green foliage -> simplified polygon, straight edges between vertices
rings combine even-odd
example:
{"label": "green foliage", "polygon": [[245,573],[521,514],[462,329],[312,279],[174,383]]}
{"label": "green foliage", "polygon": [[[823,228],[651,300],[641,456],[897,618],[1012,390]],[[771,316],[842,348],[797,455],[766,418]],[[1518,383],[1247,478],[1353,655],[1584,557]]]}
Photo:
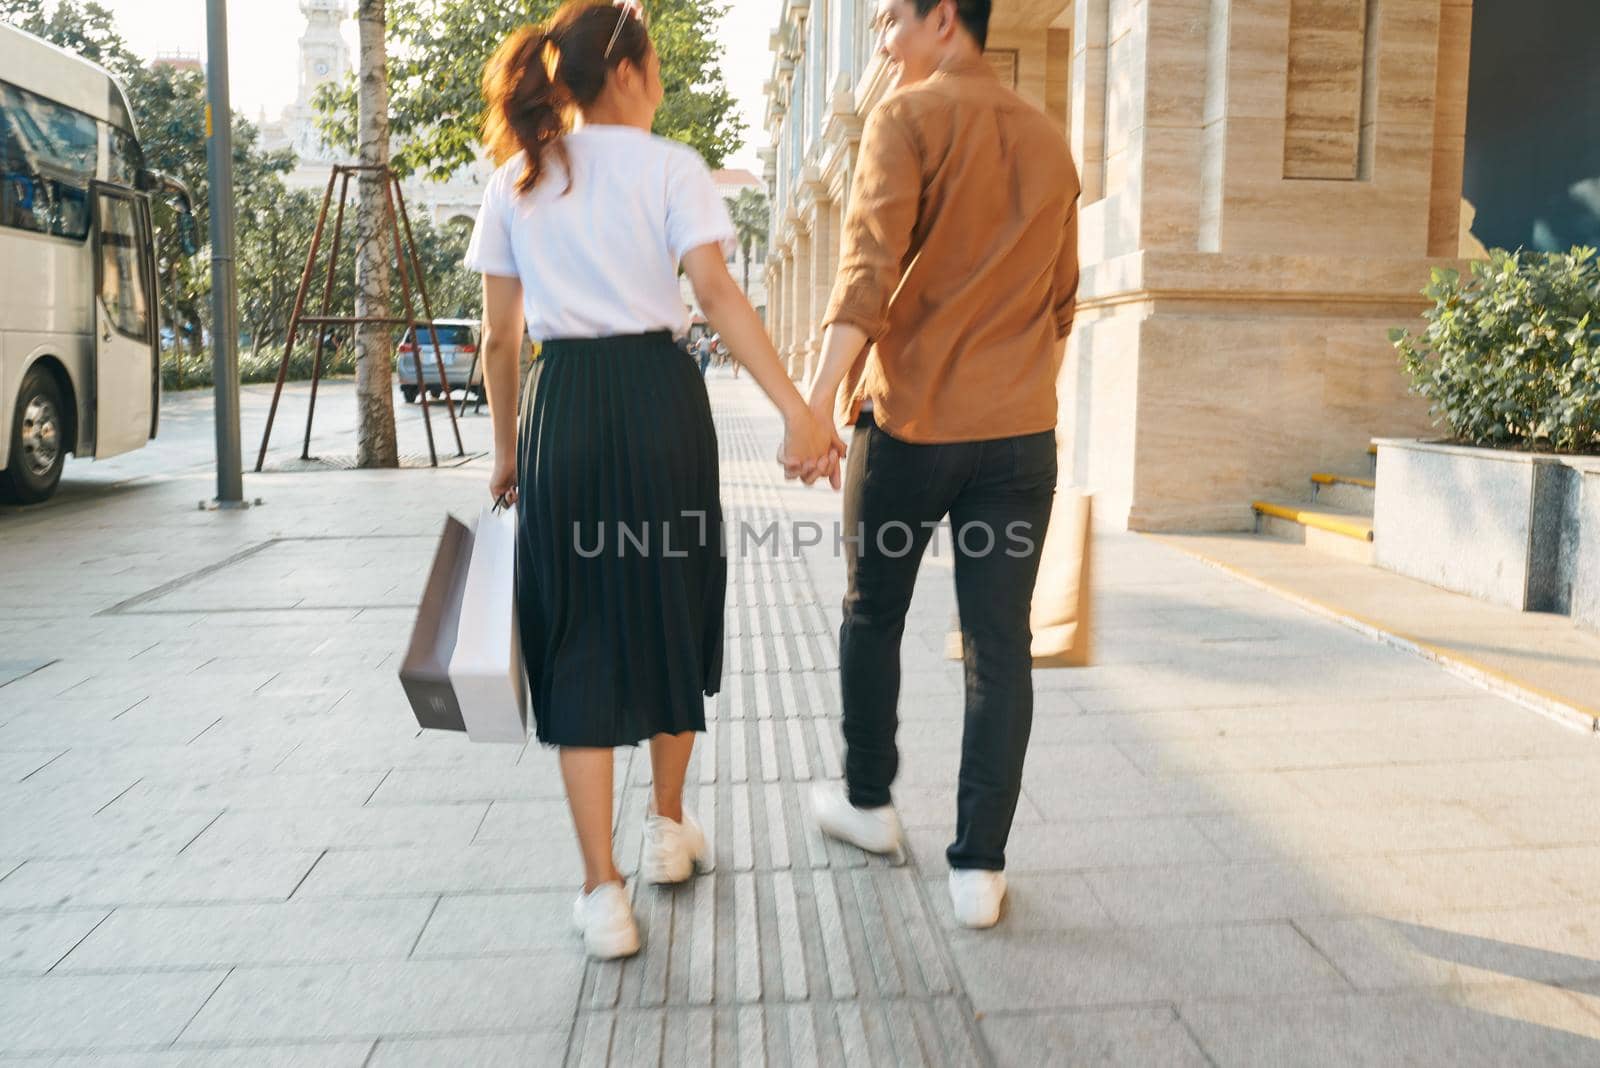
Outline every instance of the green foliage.
{"label": "green foliage", "polygon": [[124,83],[144,66],[115,27],[115,15],[102,4],[77,0],[61,0],[47,9],[43,0],[0,0],[0,20],[82,56],[106,68]]}
{"label": "green foliage", "polygon": [[1436,269],[1425,293],[1435,305],[1423,314],[1428,325],[1418,334],[1396,329],[1390,335],[1416,392],[1430,400],[1434,412],[1463,443],[1572,452],[1600,452],[1600,266],[1594,248],[1576,248],[1567,254],[1493,251],[1488,261],[1473,263],[1470,277],[1463,279],[1457,271]]}
{"label": "green foliage", "polygon": [[[391,135],[398,149],[392,162],[403,175],[421,171],[442,179],[474,161],[483,106],[480,83],[486,61],[506,36],[522,25],[547,19],[560,7],[559,0],[389,0],[388,21]],[[661,59],[665,99],[656,119],[655,132],[695,147],[712,167],[718,167],[743,141],[735,100],[725,87],[715,29],[726,8],[701,0],[645,0],[652,36]],[[342,85],[322,87],[317,101],[329,142],[352,150],[355,144],[355,84],[353,78]]]}

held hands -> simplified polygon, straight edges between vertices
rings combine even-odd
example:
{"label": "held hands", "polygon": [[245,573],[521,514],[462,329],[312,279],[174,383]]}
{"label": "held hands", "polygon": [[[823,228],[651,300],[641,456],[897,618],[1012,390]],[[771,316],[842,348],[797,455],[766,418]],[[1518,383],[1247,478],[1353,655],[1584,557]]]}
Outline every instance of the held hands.
{"label": "held hands", "polygon": [[807,487],[824,478],[836,491],[842,486],[841,461],[846,455],[846,445],[837,433],[830,410],[823,413],[810,407],[786,421],[785,439],[778,458],[788,480],[800,479]]}

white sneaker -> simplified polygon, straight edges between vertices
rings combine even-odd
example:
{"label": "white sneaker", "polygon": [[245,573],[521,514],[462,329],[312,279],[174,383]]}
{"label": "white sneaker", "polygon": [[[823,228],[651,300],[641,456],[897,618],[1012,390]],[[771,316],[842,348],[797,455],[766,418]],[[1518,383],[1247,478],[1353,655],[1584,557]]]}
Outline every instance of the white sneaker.
{"label": "white sneaker", "polygon": [[1007,886],[1004,872],[973,869],[952,869],[949,876],[949,890],[956,920],[963,927],[974,929],[992,928],[998,921]]}
{"label": "white sneaker", "polygon": [[821,781],[812,788],[812,805],[820,827],[826,834],[872,853],[893,854],[900,848],[901,828],[897,814],[891,805],[866,810],[850,804],[843,783]]}
{"label": "white sneaker", "polygon": [[681,824],[655,814],[653,808],[646,816],[641,875],[648,884],[662,885],[682,883],[691,877],[697,865],[704,869],[709,858],[709,850],[705,834],[691,812],[685,807]]}
{"label": "white sneaker", "polygon": [[602,885],[587,893],[581,893],[574,905],[573,913],[574,923],[582,934],[589,957],[598,960],[610,960],[635,955],[640,947],[640,939],[631,906],[622,882],[610,882]]}

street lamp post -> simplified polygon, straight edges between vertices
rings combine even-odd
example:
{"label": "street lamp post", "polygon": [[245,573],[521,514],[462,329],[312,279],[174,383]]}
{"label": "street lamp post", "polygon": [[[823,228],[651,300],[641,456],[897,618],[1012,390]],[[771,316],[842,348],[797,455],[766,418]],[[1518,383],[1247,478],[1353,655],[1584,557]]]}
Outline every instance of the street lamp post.
{"label": "street lamp post", "polygon": [[244,508],[239,416],[239,384],[235,256],[235,212],[226,0],[207,0],[207,152],[210,199],[209,229],[212,252],[212,344],[215,403],[215,428],[217,455],[217,508]]}

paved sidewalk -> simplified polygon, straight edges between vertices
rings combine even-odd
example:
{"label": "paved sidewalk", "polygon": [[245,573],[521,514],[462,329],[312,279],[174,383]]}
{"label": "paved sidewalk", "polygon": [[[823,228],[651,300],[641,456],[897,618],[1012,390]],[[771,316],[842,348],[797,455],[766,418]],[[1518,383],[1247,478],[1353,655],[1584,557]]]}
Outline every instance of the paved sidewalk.
{"label": "paved sidewalk", "polygon": [[[476,513],[488,469],[250,476],[264,507],[220,516],[194,508],[209,492],[202,399],[175,396],[171,436],[150,450],[99,468],[74,464],[60,502],[0,516],[0,929],[0,1063],[361,1065],[428,1064],[1476,1064],[1600,1062],[1600,746],[1579,734],[1146,539],[1108,535],[1098,547],[1098,666],[1040,674],[1035,740],[1010,857],[1013,897],[1001,929],[980,934],[955,931],[942,890],[961,718],[959,670],[941,658],[953,606],[948,548],[927,562],[905,645],[904,767],[896,798],[911,838],[905,858],[870,861],[819,836],[803,801],[810,782],[839,774],[834,633],[844,578],[829,537],[797,559],[740,553],[731,576],[728,676],[690,776],[690,802],[715,829],[716,871],[679,890],[634,889],[648,949],[627,964],[588,965],[566,925],[578,864],[552,757],[537,747],[487,747],[417,731],[393,675],[443,512]],[[728,515],[734,522],[834,522],[838,498],[776,479],[777,426],[750,384],[713,373]],[[623,751],[618,831],[624,867],[636,865],[648,762]],[[352,407],[346,386],[320,399],[332,429]],[[487,418],[466,418],[469,451],[487,443]]]}

